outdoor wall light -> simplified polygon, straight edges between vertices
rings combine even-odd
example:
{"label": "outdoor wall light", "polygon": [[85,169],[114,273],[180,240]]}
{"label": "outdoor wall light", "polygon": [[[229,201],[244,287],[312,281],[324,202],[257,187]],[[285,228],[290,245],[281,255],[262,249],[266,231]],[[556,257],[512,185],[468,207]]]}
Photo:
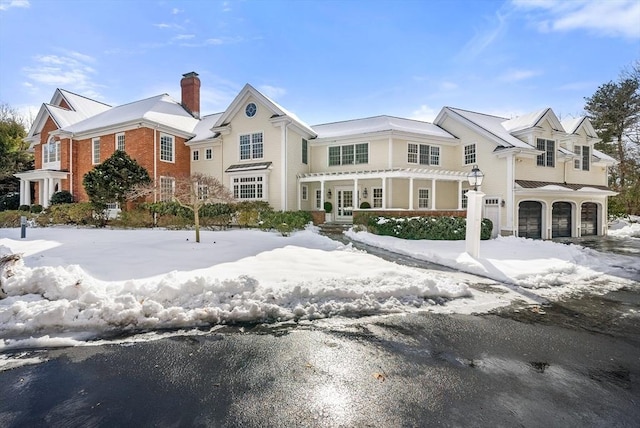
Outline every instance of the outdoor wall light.
{"label": "outdoor wall light", "polygon": [[332,197],[332,193],[330,189],[329,189],[327,193],[327,199],[331,199]]}
{"label": "outdoor wall light", "polygon": [[479,187],[482,183],[484,176],[484,175],[479,169],[477,165],[474,165],[471,171],[467,176],[468,181],[470,185],[474,187],[474,191],[477,191],[478,185]]}
{"label": "outdoor wall light", "polygon": [[366,187],[365,187],[363,191],[363,198],[366,199],[367,199],[368,195],[368,191]]}

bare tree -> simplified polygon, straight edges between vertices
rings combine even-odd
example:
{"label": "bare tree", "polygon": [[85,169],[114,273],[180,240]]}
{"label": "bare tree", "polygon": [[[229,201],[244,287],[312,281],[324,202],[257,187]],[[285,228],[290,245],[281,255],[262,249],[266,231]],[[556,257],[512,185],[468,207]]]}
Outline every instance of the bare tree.
{"label": "bare tree", "polygon": [[154,194],[159,194],[164,201],[176,202],[181,206],[190,210],[194,213],[194,221],[196,238],[196,242],[200,243],[200,226],[199,211],[205,204],[225,202],[230,202],[234,200],[233,195],[217,178],[200,173],[195,173],[191,175],[173,178],[172,181],[171,191],[167,192],[166,186],[162,189],[159,182],[139,185],[134,187],[127,195],[127,200],[136,200],[147,197]]}

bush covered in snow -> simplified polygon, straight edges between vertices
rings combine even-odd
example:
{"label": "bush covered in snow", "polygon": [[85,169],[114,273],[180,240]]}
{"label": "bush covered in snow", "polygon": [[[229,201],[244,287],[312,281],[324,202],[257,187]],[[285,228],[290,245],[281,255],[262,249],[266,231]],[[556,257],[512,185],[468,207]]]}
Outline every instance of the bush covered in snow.
{"label": "bush covered in snow", "polygon": [[[392,218],[376,216],[370,216],[367,225],[369,231],[378,235],[392,236],[403,239],[420,240],[424,239],[431,240],[464,240],[466,232],[466,219],[463,217],[445,216],[435,217],[427,216],[423,217],[401,218]],[[485,240],[490,239],[493,223],[488,219],[483,219],[481,229],[481,239]]]}

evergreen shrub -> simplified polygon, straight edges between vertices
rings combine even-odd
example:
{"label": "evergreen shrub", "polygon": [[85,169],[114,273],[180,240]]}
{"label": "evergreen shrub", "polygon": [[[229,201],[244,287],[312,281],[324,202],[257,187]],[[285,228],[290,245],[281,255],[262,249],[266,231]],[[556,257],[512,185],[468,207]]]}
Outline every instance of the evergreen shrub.
{"label": "evergreen shrub", "polygon": [[[435,217],[387,218],[389,217],[372,216],[368,220],[367,227],[370,232],[379,235],[392,236],[404,239],[417,240],[464,240],[466,233],[466,219],[462,217],[445,216]],[[481,239],[485,240],[490,239],[493,225],[490,219],[482,219],[481,228]]]}

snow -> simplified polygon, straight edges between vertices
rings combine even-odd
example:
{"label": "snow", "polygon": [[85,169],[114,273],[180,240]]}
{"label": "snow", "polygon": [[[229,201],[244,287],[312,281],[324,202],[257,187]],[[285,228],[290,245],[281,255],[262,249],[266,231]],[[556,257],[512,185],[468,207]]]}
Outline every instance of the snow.
{"label": "snow", "polygon": [[[346,234],[350,239],[423,260],[429,261],[473,274],[483,276],[504,283],[535,290],[535,294],[548,298],[557,298],[564,295],[587,289],[594,291],[596,285],[603,290],[617,289],[626,286],[638,286],[640,279],[637,257],[598,252],[578,245],[513,237],[502,237],[480,242],[480,257],[476,260],[465,252],[465,241],[431,241],[423,240],[409,241],[387,236],[380,236],[369,233],[351,230]],[[616,236],[630,236],[638,225],[629,225],[612,232]]]}
{"label": "snow", "polygon": [[[20,229],[0,229],[0,255],[20,253],[23,257],[6,271],[1,285],[8,296],[0,301],[0,351],[46,347],[87,345],[123,332],[136,333],[135,337],[157,337],[153,333],[167,329],[217,328],[221,324],[241,322],[309,322],[313,320],[425,311],[448,313],[471,313],[484,312],[516,301],[532,304],[588,288],[593,291],[594,283],[608,289],[638,285],[637,258],[601,253],[578,246],[510,237],[481,242],[480,259],[476,260],[464,252],[464,241],[408,241],[351,230],[346,234],[351,239],[454,268],[463,272],[446,272],[415,268],[393,263],[322,236],[312,227],[285,237],[276,233],[251,230],[202,231],[201,243],[194,243],[194,231],[86,229],[57,227],[53,228],[28,228],[26,239],[19,239]],[[632,236],[637,225],[627,224],[614,231],[620,236]],[[0,370],[17,363],[12,360],[0,359]],[[25,364],[38,362],[25,357]]]}

